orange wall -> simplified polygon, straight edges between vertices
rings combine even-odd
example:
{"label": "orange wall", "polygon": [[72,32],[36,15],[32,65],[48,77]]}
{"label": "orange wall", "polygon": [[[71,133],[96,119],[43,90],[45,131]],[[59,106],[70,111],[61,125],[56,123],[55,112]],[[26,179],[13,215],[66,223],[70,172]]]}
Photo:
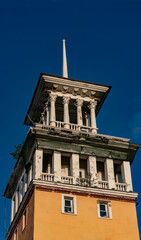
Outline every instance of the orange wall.
{"label": "orange wall", "polygon": [[[27,224],[23,232],[22,229],[22,215],[17,225],[18,235],[18,240],[33,240],[33,229],[34,225],[33,227],[34,219],[34,194],[32,194],[32,195],[26,207],[27,207]],[[9,239],[14,240],[14,233],[12,237],[12,238]]]}
{"label": "orange wall", "polygon": [[[97,198],[95,198],[84,196],[76,196],[77,202],[77,215],[61,214],[61,193],[50,192],[38,190],[35,190],[35,202],[34,217],[34,240],[87,240],[126,240],[124,239],[133,240],[139,240],[136,211],[135,203],[111,200],[112,214],[112,219],[101,219],[97,217]],[[21,240],[24,238],[19,238]]]}

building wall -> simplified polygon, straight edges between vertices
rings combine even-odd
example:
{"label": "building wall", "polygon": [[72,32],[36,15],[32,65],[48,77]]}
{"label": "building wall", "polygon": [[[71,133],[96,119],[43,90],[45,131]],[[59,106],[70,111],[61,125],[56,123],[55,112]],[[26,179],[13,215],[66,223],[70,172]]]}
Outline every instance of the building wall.
{"label": "building wall", "polygon": [[35,193],[34,232],[34,240],[47,240],[45,239],[54,240],[65,240],[63,239],[72,240],[94,240],[123,240],[127,239],[132,240],[139,240],[139,236],[138,229],[137,220],[135,203],[131,202],[116,200],[111,200],[112,215],[112,219],[106,219],[98,218],[97,209],[97,202],[98,198],[95,198],[87,196],[76,196],[77,206],[77,215],[65,214],[61,213],[61,197],[62,193],[52,192],[44,191],[46,190],[35,189]]}
{"label": "building wall", "polygon": [[[30,197],[29,201],[26,206],[23,210],[23,213],[25,209],[26,207],[27,215],[27,224],[24,230],[22,232],[22,222],[23,214],[21,216],[19,220],[17,225],[16,224],[15,228],[17,227],[17,233],[18,235],[17,240],[33,240],[33,236],[34,224],[33,225],[34,221],[34,194],[32,194],[31,199]],[[14,232],[12,236],[10,239],[10,240],[14,240]]]}

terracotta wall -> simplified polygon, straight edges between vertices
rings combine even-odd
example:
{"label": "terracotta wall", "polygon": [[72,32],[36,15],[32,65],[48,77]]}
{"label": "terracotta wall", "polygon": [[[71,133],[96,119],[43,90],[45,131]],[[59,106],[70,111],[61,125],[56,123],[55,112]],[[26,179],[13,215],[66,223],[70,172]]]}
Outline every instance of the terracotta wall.
{"label": "terracotta wall", "polygon": [[[21,216],[17,225],[18,240],[33,240],[33,236],[34,224],[33,226],[34,220],[34,195],[33,193],[29,201],[26,206],[27,212],[27,224],[24,230],[22,232],[22,216]],[[13,233],[12,238],[10,238],[10,240],[14,240],[14,235]]]}
{"label": "terracotta wall", "polygon": [[[137,221],[136,210],[135,203],[128,202],[116,200],[111,200],[112,214],[112,219],[104,219],[98,218],[97,213],[97,198],[90,197],[86,196],[76,196],[77,202],[77,215],[63,214],[61,212],[61,193],[43,191],[39,190],[35,190],[35,201],[34,236],[34,240],[73,240],[109,240],[126,240],[124,239],[133,240],[139,240]],[[23,238],[19,239],[22,240]]]}

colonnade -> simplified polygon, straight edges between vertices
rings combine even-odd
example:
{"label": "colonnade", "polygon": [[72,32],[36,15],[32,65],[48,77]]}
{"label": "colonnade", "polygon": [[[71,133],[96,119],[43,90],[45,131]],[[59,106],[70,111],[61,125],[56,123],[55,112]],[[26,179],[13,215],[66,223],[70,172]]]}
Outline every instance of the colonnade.
{"label": "colonnade", "polygon": [[[41,119],[44,124],[46,123],[48,125],[55,127],[56,125],[56,112],[55,103],[57,98],[57,94],[54,93],[50,93],[49,96],[49,100],[45,105],[45,113],[42,113]],[[97,103],[97,101],[95,100],[91,100],[88,104],[90,110],[91,126],[90,126],[92,134],[93,133],[97,133],[96,119],[95,110]],[[61,98],[63,98],[64,112],[64,128],[68,129],[70,128],[70,124],[69,107],[69,102],[71,98],[72,97],[66,96],[65,95]],[[80,98],[76,98],[77,116],[77,125],[82,127],[83,125],[82,108],[84,101],[84,99]],[[45,120],[44,114],[45,115],[46,115],[46,122]]]}
{"label": "colonnade", "polygon": [[[114,174],[114,160],[110,158],[106,158],[104,162],[105,174],[105,180],[107,181],[108,189],[116,189],[116,186]],[[54,181],[57,182],[61,182],[61,152],[57,151],[53,151],[52,162],[52,167],[54,175]],[[132,183],[130,166],[130,162],[126,161],[123,161],[121,165],[121,169],[123,178],[123,183],[125,183],[126,187],[126,191],[132,191]],[[76,182],[79,177],[79,170],[80,172],[79,164],[79,160],[80,156],[76,153],[72,153],[70,159],[70,166],[71,174],[73,178],[73,184],[76,184]],[[41,177],[43,160],[42,162],[43,156],[43,150],[36,150],[34,157],[34,161],[33,166],[35,168],[34,172],[35,172],[34,178],[36,179],[40,179]],[[95,180],[94,181],[93,184],[96,185],[98,180],[97,177],[97,160],[96,156],[91,156],[90,154],[87,159],[87,170],[91,175],[91,179]]]}

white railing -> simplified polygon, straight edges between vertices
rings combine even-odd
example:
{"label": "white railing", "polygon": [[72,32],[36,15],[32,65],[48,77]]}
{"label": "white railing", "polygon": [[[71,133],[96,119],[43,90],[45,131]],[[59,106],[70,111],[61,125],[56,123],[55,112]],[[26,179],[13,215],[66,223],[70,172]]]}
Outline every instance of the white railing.
{"label": "white railing", "polygon": [[73,177],[71,176],[61,176],[61,181],[62,183],[73,184]]}
{"label": "white railing", "polygon": [[108,189],[108,181],[98,180],[98,186],[99,188]]}
{"label": "white railing", "polygon": [[116,190],[121,191],[126,191],[126,183],[118,183],[114,184],[116,185]]}
{"label": "white railing", "polygon": [[63,128],[64,126],[64,122],[59,121],[55,121],[56,127]]}
{"label": "white railing", "polygon": [[77,124],[69,123],[70,129],[73,130],[78,130],[78,125]]}
{"label": "white railing", "polygon": [[69,125],[69,129],[72,130],[82,131],[87,132],[91,132],[92,128],[88,126],[85,126],[72,123],[67,123],[59,121],[55,121],[56,127],[63,128],[65,127],[65,124]]}
{"label": "white railing", "polygon": [[42,173],[41,176],[41,180],[47,181],[50,182],[54,182],[54,174],[46,173]]}

